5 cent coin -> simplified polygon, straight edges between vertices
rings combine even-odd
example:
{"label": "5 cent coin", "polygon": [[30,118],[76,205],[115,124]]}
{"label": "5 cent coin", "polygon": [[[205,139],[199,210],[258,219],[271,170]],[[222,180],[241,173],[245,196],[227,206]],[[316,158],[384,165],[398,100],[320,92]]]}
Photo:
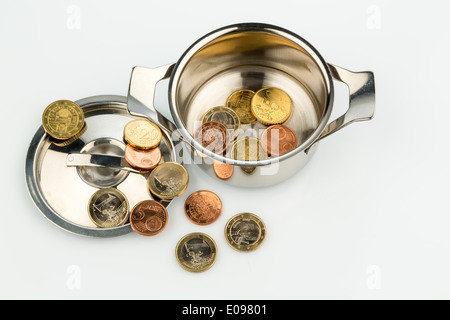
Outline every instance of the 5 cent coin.
{"label": "5 cent coin", "polygon": [[152,236],[157,234],[161,232],[165,227],[167,223],[168,219],[168,214],[166,208],[162,204],[157,201],[153,200],[145,200],[136,204],[131,211],[130,218],[130,223],[133,230],[141,235],[148,236]]}
{"label": "5 cent coin", "polygon": [[290,128],[284,125],[272,125],[264,130],[260,138],[260,142],[262,147],[269,155],[274,156],[279,156],[289,152],[293,150],[297,147],[298,140],[296,135],[294,131]]}

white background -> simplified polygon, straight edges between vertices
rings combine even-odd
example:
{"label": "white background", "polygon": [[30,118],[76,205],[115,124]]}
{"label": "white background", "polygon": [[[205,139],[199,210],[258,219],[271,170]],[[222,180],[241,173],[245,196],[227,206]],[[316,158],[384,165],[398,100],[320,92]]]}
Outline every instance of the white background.
{"label": "white background", "polygon": [[[0,81],[2,154],[1,163],[0,297],[4,299],[91,299],[434,299],[450,299],[450,232],[449,167],[450,107],[448,102],[450,61],[448,6],[442,1],[241,1],[2,1],[0,5]],[[327,61],[354,71],[369,70],[375,72],[377,108],[373,121],[353,124],[323,141],[309,164],[292,178],[275,186],[262,189],[244,189],[217,182],[192,165],[187,165],[191,178],[189,189],[169,206],[170,224],[156,237],[143,237],[133,233],[116,238],[94,239],[73,235],[56,227],[42,216],[27,193],[24,175],[25,156],[31,139],[41,123],[42,112],[49,103],[58,99],[77,99],[100,94],[126,95],[131,68],[136,65],[152,67],[175,62],[189,45],[203,35],[219,27],[238,22],[264,22],[284,27],[307,39]],[[193,231],[203,231],[215,239],[219,252],[215,265],[208,271],[198,274],[189,273],[179,266],[174,255],[175,245],[182,236]],[[223,237],[223,226],[232,215],[245,211],[255,212],[266,222],[267,239],[257,251],[242,254],[230,248]],[[199,188],[217,192],[224,204],[222,216],[211,226],[198,226],[188,221],[183,211],[184,199]],[[338,85],[334,117],[345,112],[348,97],[346,90]],[[167,104],[165,91],[161,89],[156,99],[159,104]],[[72,281],[74,275],[79,276],[76,286]]]}

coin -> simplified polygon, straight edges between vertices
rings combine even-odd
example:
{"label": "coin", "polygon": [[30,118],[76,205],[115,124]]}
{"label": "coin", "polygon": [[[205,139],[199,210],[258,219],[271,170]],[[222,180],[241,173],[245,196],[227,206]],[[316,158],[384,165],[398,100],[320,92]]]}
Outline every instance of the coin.
{"label": "coin", "polygon": [[252,123],[257,120],[253,115],[251,111],[251,103],[252,99],[255,94],[255,92],[251,90],[246,89],[242,89],[234,92],[229,96],[226,103],[226,107],[233,109],[237,114],[241,123],[244,124],[248,124]]}
{"label": "coin", "polygon": [[286,121],[289,117],[292,111],[292,102],[288,94],[279,88],[271,87],[263,88],[257,91],[251,101],[251,111],[254,117],[260,122],[266,125],[280,124]]}
{"label": "coin", "polygon": [[130,218],[130,223],[133,230],[141,235],[148,236],[152,236],[157,234],[161,232],[165,227],[167,223],[168,219],[168,214],[166,208],[162,204],[157,201],[153,200],[145,200],[136,204],[131,211]]}
{"label": "coin", "polygon": [[208,110],[204,115],[202,119],[202,123],[210,121],[216,121],[221,123],[225,125],[230,132],[233,140],[238,134],[240,127],[240,122],[239,118],[237,114],[233,109],[221,106],[217,106]]}
{"label": "coin", "polygon": [[269,155],[273,156],[277,156],[282,155],[289,152],[293,150],[297,147],[298,140],[296,135],[294,131],[290,128],[284,125],[272,125],[265,129],[262,134],[260,138],[261,146]]}
{"label": "coin", "polygon": [[57,146],[62,147],[70,145],[72,143],[78,139],[87,131],[87,127],[86,122],[85,122],[83,127],[79,133],[68,139],[64,140],[54,139],[56,138],[51,137],[50,141]]}
{"label": "coin", "polygon": [[83,110],[77,103],[67,100],[59,100],[51,103],[44,111],[42,117],[42,124],[45,131],[47,133],[52,137],[59,140],[66,140],[71,138],[76,135],[82,130],[85,123]]}
{"label": "coin", "polygon": [[200,272],[205,271],[212,267],[216,259],[217,253],[217,248],[216,244],[212,238],[206,234],[197,232],[188,234],[178,241],[175,251],[176,258],[181,267],[190,272]]}
{"label": "coin", "polygon": [[266,235],[266,228],[261,218],[254,214],[245,212],[246,213],[240,213],[232,217],[226,224],[224,232],[225,232],[225,237],[229,245],[233,248],[239,251],[251,251],[260,247],[264,240]]}
{"label": "coin", "polygon": [[202,145],[206,149],[215,153],[223,153],[227,147],[231,140],[231,136],[225,125],[219,122],[215,121],[207,121],[202,124],[195,132],[194,139]]}
{"label": "coin", "polygon": [[255,161],[259,160],[263,160],[267,158],[267,154],[260,146],[259,139],[254,137],[245,137],[236,141],[233,146],[232,151],[232,155],[234,159],[238,160]]}
{"label": "coin", "polygon": [[189,177],[187,170],[180,164],[175,162],[165,162],[158,165],[150,174],[147,181],[148,190],[150,194],[155,196],[163,200],[167,200],[172,199],[182,194],[186,189],[188,185]]}
{"label": "coin", "polygon": [[111,228],[123,225],[128,220],[129,208],[128,200],[122,192],[114,188],[102,188],[94,193],[89,200],[88,205],[88,213],[90,218],[95,225],[102,228]]}
{"label": "coin", "polygon": [[124,141],[134,147],[134,148],[146,150],[154,148],[159,145],[162,138],[162,133],[160,129],[157,125],[150,121],[145,119],[137,119],[129,122],[125,125],[124,130]]}
{"label": "coin", "polygon": [[129,165],[135,168],[144,172],[148,171],[154,168],[158,165],[161,160],[162,155],[159,146],[149,150],[141,150],[133,148],[131,145],[127,144],[125,148],[124,155],[125,159]]}
{"label": "coin", "polygon": [[207,225],[212,223],[216,221],[219,217],[222,211],[222,203],[219,197],[214,193],[210,191],[205,190],[201,190],[193,193],[186,199],[184,208],[186,216],[194,223],[200,225]]}
{"label": "coin", "polygon": [[221,161],[214,160],[213,163],[213,169],[217,177],[223,180],[225,180],[230,179],[233,174],[234,170],[234,166],[230,164],[219,162]]}

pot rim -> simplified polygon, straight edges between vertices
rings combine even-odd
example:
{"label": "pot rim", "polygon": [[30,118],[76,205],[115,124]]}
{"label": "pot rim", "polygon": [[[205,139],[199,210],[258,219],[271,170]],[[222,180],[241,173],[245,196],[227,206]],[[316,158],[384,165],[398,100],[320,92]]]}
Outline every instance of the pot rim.
{"label": "pot rim", "polygon": [[[249,22],[250,23],[241,23],[225,26],[212,31],[197,40],[184,52],[176,63],[169,81],[168,91],[170,112],[177,129],[188,143],[201,153],[221,162],[239,166],[259,166],[270,165],[285,160],[306,149],[311,146],[320,135],[328,123],[332,109],[334,97],[334,90],[332,76],[327,63],[316,49],[307,41],[298,35],[288,30],[281,27],[269,24]],[[254,31],[259,32],[263,31],[278,35],[286,38],[301,46],[315,60],[323,74],[327,88],[327,102],[323,116],[314,132],[299,146],[293,150],[280,156],[256,161],[237,160],[220,155],[210,151],[205,148],[191,136],[183,124],[177,111],[175,99],[176,93],[176,84],[178,83],[181,73],[191,57],[203,46],[221,36],[236,33]]]}

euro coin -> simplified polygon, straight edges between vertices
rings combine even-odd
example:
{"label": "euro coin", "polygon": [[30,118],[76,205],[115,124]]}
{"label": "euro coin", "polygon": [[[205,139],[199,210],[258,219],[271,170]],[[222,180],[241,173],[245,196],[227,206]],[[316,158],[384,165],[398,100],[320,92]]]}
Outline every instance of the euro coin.
{"label": "euro coin", "polygon": [[190,272],[202,272],[207,270],[212,267],[216,259],[217,253],[217,248],[216,244],[212,238],[206,234],[197,232],[188,234],[178,241],[175,251],[176,258],[181,267]]}
{"label": "euro coin", "polygon": [[189,220],[196,224],[201,225],[206,225],[210,224],[214,222],[218,219],[221,214],[222,210],[222,203],[219,197],[214,193],[210,191],[206,190],[201,190],[193,193],[186,199],[184,209],[185,213]]}
{"label": "euro coin", "polygon": [[60,147],[64,147],[69,145],[76,141],[77,140],[87,131],[87,126],[85,122],[84,125],[81,131],[72,137],[66,140],[61,140],[51,137],[50,141],[55,145]]}
{"label": "euro coin", "polygon": [[215,160],[213,162],[213,169],[216,175],[219,179],[226,180],[232,177],[234,170],[234,166],[230,164],[225,163]]}
{"label": "euro coin", "polygon": [[240,139],[235,142],[231,151],[231,155],[232,155],[234,159],[239,160],[252,161],[263,160],[267,158],[266,152],[261,148],[260,143],[258,138],[252,137],[245,137]]}
{"label": "euro coin", "polygon": [[137,149],[148,150],[156,147],[159,145],[162,138],[162,134],[161,130],[157,125],[150,121],[145,119],[137,119],[129,122],[125,125],[124,130],[123,136],[126,143]]}
{"label": "euro coin", "polygon": [[120,191],[114,188],[102,188],[94,193],[89,200],[88,205],[88,213],[91,220],[97,227],[104,228],[111,228],[123,225],[127,221],[129,214],[129,205],[126,196]]}
{"label": "euro coin", "polygon": [[157,234],[161,232],[165,227],[167,223],[168,219],[168,214],[166,208],[162,204],[157,201],[153,200],[145,200],[136,204],[131,211],[130,216],[130,224],[133,230],[139,234],[145,236],[152,236]]}
{"label": "euro coin", "polygon": [[260,142],[262,147],[269,155],[274,156],[279,156],[287,153],[293,150],[297,147],[298,141],[297,137],[294,131],[290,128],[284,125],[272,125],[265,129],[262,134],[260,138]]}
{"label": "euro coin", "polygon": [[217,106],[208,110],[204,115],[202,119],[202,123],[210,121],[216,121],[221,123],[226,126],[228,131],[230,131],[231,137],[233,139],[238,135],[240,127],[240,122],[239,118],[237,114],[233,109],[221,106]]}
{"label": "euro coin", "polygon": [[254,117],[260,122],[266,125],[280,124],[285,122],[289,117],[292,111],[292,102],[288,94],[279,88],[271,87],[263,88],[257,91],[251,101],[251,111]]}
{"label": "euro coin", "polygon": [[251,111],[251,101],[255,94],[255,92],[251,90],[246,89],[242,89],[234,92],[229,96],[226,102],[226,107],[230,108],[235,111],[239,118],[241,124],[249,124],[255,122],[256,120]]}
{"label": "euro coin", "polygon": [[224,232],[226,240],[233,249],[246,252],[255,250],[260,247],[264,240],[266,235],[266,228],[261,218],[254,214],[245,212],[246,213],[240,213],[232,217],[226,224]]}
{"label": "euro coin", "polygon": [[42,115],[42,124],[45,131],[47,133],[52,137],[59,140],[66,140],[71,138],[78,134],[83,128],[85,124],[84,113],[81,107],[74,102],[67,100],[58,100],[47,106]]}
{"label": "euro coin", "polygon": [[149,193],[163,200],[169,200],[181,195],[186,189],[188,185],[189,180],[189,176],[187,170],[181,164],[174,162],[165,162],[158,165],[150,174],[147,181],[147,185]]}

